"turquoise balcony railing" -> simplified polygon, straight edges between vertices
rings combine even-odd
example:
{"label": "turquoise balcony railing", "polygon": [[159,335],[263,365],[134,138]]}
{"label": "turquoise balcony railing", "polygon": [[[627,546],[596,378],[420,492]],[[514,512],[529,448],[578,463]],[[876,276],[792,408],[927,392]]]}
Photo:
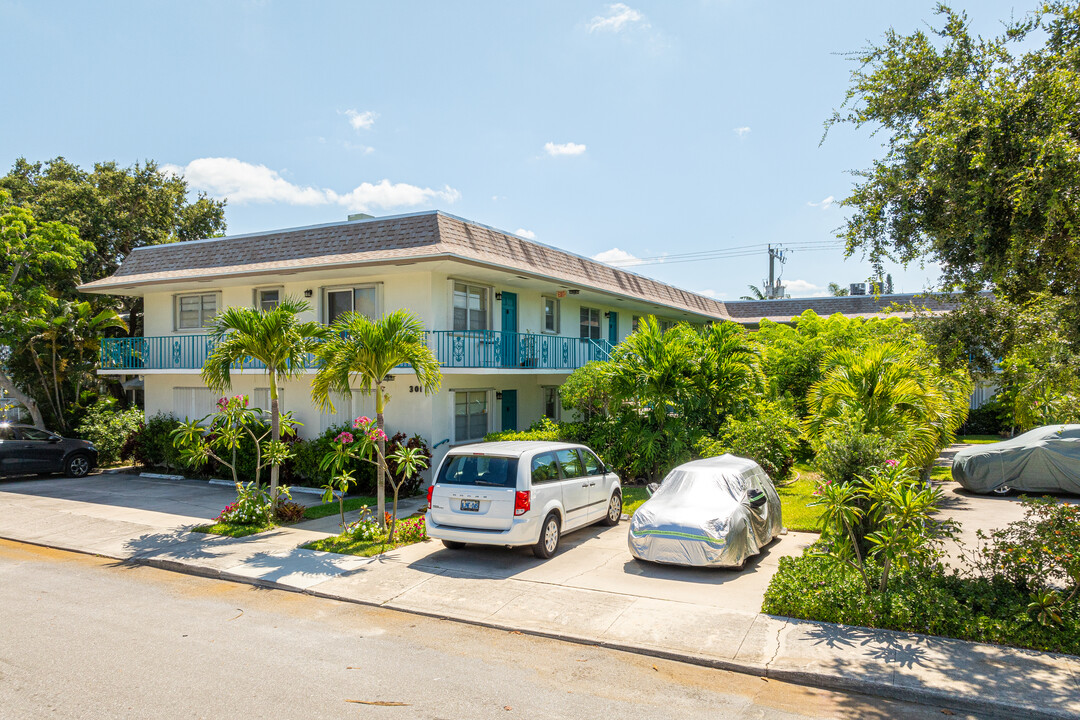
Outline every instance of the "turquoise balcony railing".
{"label": "turquoise balcony railing", "polygon": [[[612,345],[605,340],[598,340],[537,334],[493,331],[427,331],[428,345],[442,366],[449,368],[558,370],[573,370],[591,361],[608,359]],[[102,339],[100,349],[100,369],[110,371],[129,371],[134,374],[143,371],[200,370],[215,346],[209,335],[184,335],[177,336]],[[253,360],[236,365],[237,369],[262,369],[264,365]],[[314,357],[309,357],[305,363],[307,369],[315,366]]]}

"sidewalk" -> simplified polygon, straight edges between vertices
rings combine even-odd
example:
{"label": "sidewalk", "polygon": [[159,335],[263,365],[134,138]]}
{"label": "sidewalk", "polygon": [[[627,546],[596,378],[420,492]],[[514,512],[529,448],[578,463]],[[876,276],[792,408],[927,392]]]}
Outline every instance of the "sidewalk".
{"label": "sidewalk", "polygon": [[[140,508],[99,505],[94,502],[7,493],[0,486],[0,537],[191,573],[522,632],[614,648],[816,686],[908,700],[987,715],[1067,718],[1080,716],[1080,658],[908,634],[800,621],[726,609],[718,596],[705,603],[702,588],[688,588],[688,602],[633,593],[575,587],[551,563],[529,563],[526,571],[506,567],[515,556],[492,548],[492,558],[510,558],[489,572],[467,572],[457,556],[433,541],[406,547],[376,558],[361,558],[298,549],[298,545],[326,536],[336,523],[317,521],[237,539],[193,533],[186,529],[202,519],[197,512],[187,518],[162,512],[151,502]],[[139,491],[169,495],[167,482]]]}

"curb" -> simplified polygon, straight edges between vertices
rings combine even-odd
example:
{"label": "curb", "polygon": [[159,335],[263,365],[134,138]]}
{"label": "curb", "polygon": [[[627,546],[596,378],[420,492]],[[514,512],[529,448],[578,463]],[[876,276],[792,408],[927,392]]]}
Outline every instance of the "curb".
{"label": "curb", "polygon": [[309,588],[303,589],[273,581],[260,579],[177,561],[135,556],[126,558],[53,544],[3,537],[9,541],[116,560],[125,564],[140,565],[177,573],[307,595],[313,597],[460,623],[474,626],[614,650],[782,681],[803,686],[874,696],[931,706],[941,706],[986,717],[1003,718],[1029,717],[1068,720],[1075,718],[1074,714],[1038,706],[988,699],[984,696],[966,697],[944,690],[901,686],[819,672],[769,669],[767,664],[723,659],[649,646],[607,641],[568,633],[521,628],[496,622],[463,618],[384,603],[363,600]]}

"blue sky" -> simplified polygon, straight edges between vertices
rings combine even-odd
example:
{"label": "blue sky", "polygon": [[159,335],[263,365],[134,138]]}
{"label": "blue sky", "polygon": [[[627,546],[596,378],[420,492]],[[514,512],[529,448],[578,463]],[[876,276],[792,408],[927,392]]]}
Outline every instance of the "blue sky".
{"label": "blue sky", "polygon": [[[883,150],[869,132],[837,127],[820,147],[824,121],[842,101],[853,64],[844,57],[893,27],[905,34],[933,20],[933,2],[764,2],[737,0],[670,2],[272,2],[0,2],[0,62],[6,69],[6,111],[0,114],[0,167],[6,170],[19,155],[38,161],[61,155],[83,166],[110,159],[126,165],[149,158],[185,174],[193,186],[228,198],[229,234],[344,220],[351,211],[385,215],[436,208],[582,254],[607,259],[646,258],[769,243],[818,243],[825,249],[790,252],[783,276],[793,296],[820,294],[831,280],[843,284],[867,278],[869,265],[827,245],[844,217],[837,203],[851,188],[849,170],[867,167]],[[718,260],[640,265],[631,269],[694,291],[734,300],[767,275],[766,252]],[[1033,10],[1037,2],[968,1],[952,5],[967,10],[977,32],[995,34],[1001,21]],[[935,267],[890,268],[899,291],[921,291],[937,277]]]}

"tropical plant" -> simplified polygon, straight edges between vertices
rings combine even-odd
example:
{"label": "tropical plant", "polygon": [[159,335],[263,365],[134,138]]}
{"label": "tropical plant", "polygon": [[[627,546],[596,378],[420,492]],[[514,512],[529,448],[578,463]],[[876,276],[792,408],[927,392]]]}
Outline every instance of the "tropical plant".
{"label": "tropical plant", "polygon": [[77,272],[80,261],[94,249],[92,244],[80,239],[74,227],[58,222],[40,222],[28,207],[13,204],[10,193],[0,188],[0,237],[5,251],[0,256],[0,388],[26,408],[36,426],[44,430],[45,424],[38,401],[24,389],[25,384],[16,382],[8,367],[32,333],[27,328],[49,319],[57,305],[58,289],[73,292],[79,280]]}
{"label": "tropical plant", "polygon": [[856,571],[864,582],[868,593],[884,593],[888,591],[890,574],[894,569],[907,570],[917,565],[923,566],[939,557],[941,541],[952,535],[951,526],[932,520],[941,499],[941,489],[921,483],[915,472],[896,461],[889,461],[885,467],[871,469],[852,483],[823,482],[815,492],[817,499],[809,506],[823,508],[820,516],[821,540],[814,547],[814,552]]}
{"label": "tropical plant", "polygon": [[88,409],[76,431],[79,436],[93,443],[98,450],[98,460],[101,465],[109,464],[121,459],[121,451],[127,438],[142,427],[144,413],[137,408],[121,409],[117,400],[110,397],[101,397]]}
{"label": "tropical plant", "polygon": [[373,446],[371,438],[365,433],[359,440],[349,431],[342,431],[334,439],[329,452],[325,453],[319,463],[319,469],[330,473],[327,483],[323,485],[324,493],[322,497],[323,502],[331,502],[335,497],[339,504],[340,526],[344,532],[346,525],[344,512],[344,498],[356,478],[349,466],[357,458],[365,458]]}
{"label": "tropical plant", "polygon": [[385,513],[386,443],[384,410],[390,397],[385,380],[396,367],[406,364],[410,365],[417,381],[425,394],[437,392],[441,382],[441,373],[438,361],[428,346],[423,326],[419,318],[407,310],[397,310],[375,321],[359,313],[346,312],[333,323],[330,336],[318,349],[318,370],[312,382],[312,398],[319,407],[332,410],[331,392],[350,398],[354,379],[358,381],[361,392],[375,395],[376,425],[382,436],[377,440],[378,453],[377,510],[380,519]]}
{"label": "tropical plant", "polygon": [[278,492],[280,464],[290,456],[289,448],[282,442],[282,415],[279,390],[280,384],[286,380],[298,377],[306,370],[308,358],[327,335],[326,328],[317,322],[300,320],[300,315],[311,310],[308,302],[286,296],[279,305],[270,310],[245,307],[229,307],[214,318],[209,333],[215,345],[203,366],[202,376],[208,387],[221,392],[231,387],[233,366],[238,365],[242,368],[254,361],[262,364],[269,383],[271,432],[271,441],[262,451],[271,466],[270,496],[276,503]]}
{"label": "tropical plant", "polygon": [[[262,527],[269,526],[272,520],[274,503],[264,489],[253,482],[245,484],[237,483],[237,500],[225,507],[214,522]],[[282,488],[282,496],[288,498],[288,488]]]}
{"label": "tropical plant", "polygon": [[[239,475],[238,455],[245,440],[249,440],[254,447],[255,452],[254,473],[254,484],[256,488],[261,487],[261,470],[267,466],[276,467],[282,460],[280,453],[275,455],[275,442],[266,440],[271,431],[261,421],[262,410],[248,408],[249,402],[246,396],[237,395],[229,398],[219,398],[216,411],[198,419],[185,419],[172,432],[173,441],[183,461],[191,467],[201,468],[211,459],[230,470],[235,484],[239,490],[241,486]],[[280,434],[285,437],[294,435],[299,422],[293,419],[290,413],[285,413],[279,420]],[[277,499],[277,488],[272,488],[270,497]]]}
{"label": "tropical plant", "polygon": [[940,449],[954,440],[956,431],[965,420],[971,386],[970,381],[962,371],[942,373],[933,360],[905,346],[889,343],[856,351],[847,350],[837,351],[825,359],[825,376],[811,387],[809,395],[810,414],[804,422],[804,430],[815,450],[822,450],[824,432],[831,426],[854,424],[862,433],[873,433],[897,438],[902,452],[916,467],[928,467]]}

